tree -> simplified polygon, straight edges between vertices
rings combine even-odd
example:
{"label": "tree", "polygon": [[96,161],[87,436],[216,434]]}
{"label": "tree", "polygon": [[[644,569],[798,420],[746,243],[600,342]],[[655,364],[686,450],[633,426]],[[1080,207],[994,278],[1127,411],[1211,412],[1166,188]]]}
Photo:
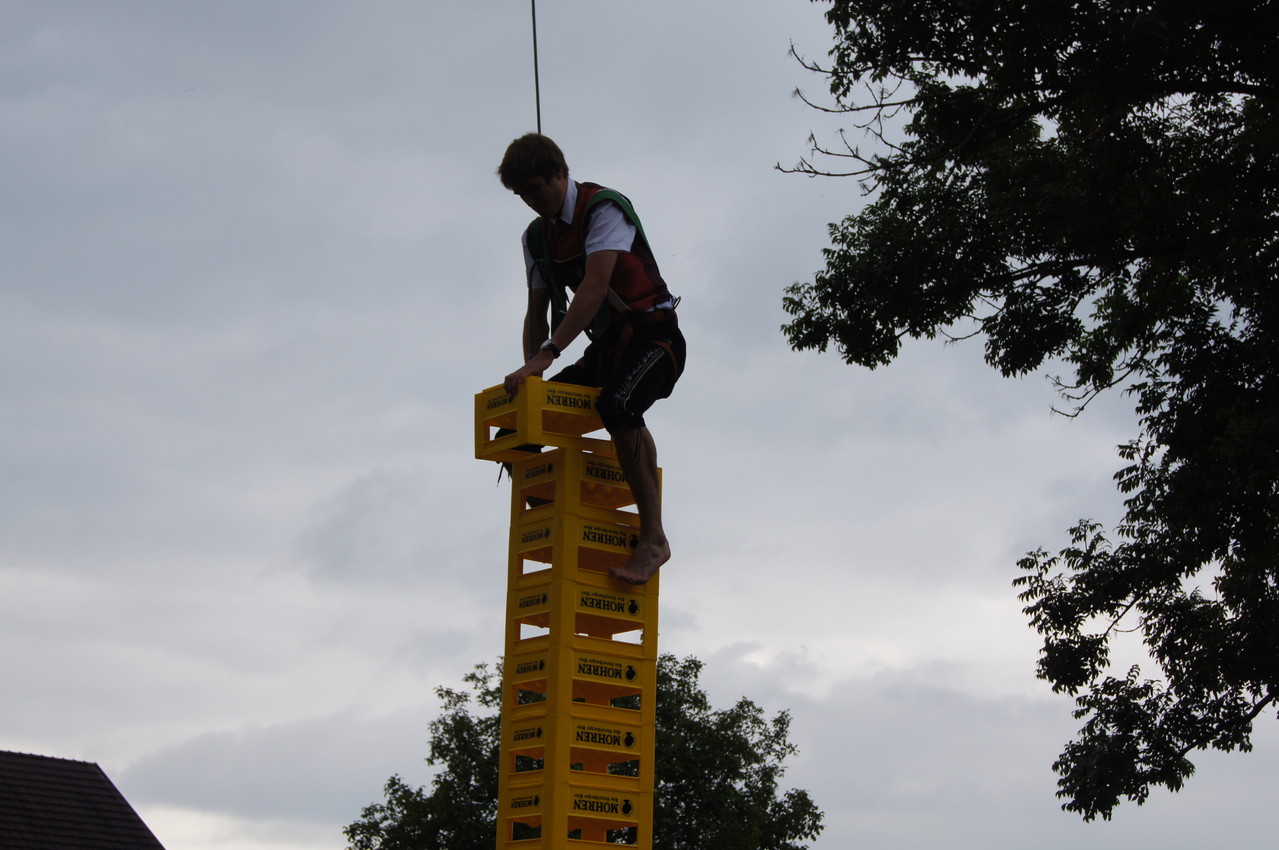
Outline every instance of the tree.
{"label": "tree", "polygon": [[[1177,0],[834,0],[826,14],[836,36],[828,66],[797,57],[827,80],[833,101],[816,107],[847,115],[873,148],[864,152],[842,133],[839,145],[820,144],[790,172],[856,178],[869,201],[861,211],[831,226],[824,271],[787,289],[785,334],[795,350],[836,348],[847,362],[873,368],[892,362],[905,338],[984,338],[986,361],[1005,376],[1021,376],[1052,364],[1066,415],[1079,415],[1096,394],[1115,387],[1134,398],[1140,433],[1119,448],[1118,488],[1126,495],[1124,516],[1113,530],[1083,519],[1059,554],[1032,551],[1020,563],[1024,611],[1044,638],[1037,675],[1075,697],[1082,729],[1054,764],[1066,810],[1108,819],[1123,797],[1141,804],[1155,785],[1178,791],[1194,768],[1187,756],[1197,749],[1248,750],[1254,719],[1275,706],[1279,680],[1279,351],[1277,343],[1279,234],[1279,65],[1272,57],[1279,19],[1272,1],[1188,3]],[[1138,668],[1111,676],[1110,650],[1119,633],[1136,631],[1162,676],[1146,681]]]}
{"label": "tree", "polygon": [[482,664],[463,677],[483,713],[471,714],[472,694],[440,686],[435,691],[443,704],[443,713],[429,723],[428,764],[445,766],[434,778],[430,795],[407,784],[396,774],[384,785],[385,802],[365,806],[359,819],[343,829],[352,850],[491,850],[495,842],[500,733],[501,674]]}
{"label": "tree", "polygon": [[[815,838],[821,832],[823,815],[804,790],[777,791],[786,759],[798,752],[789,739],[790,713],[782,711],[769,720],[759,706],[744,697],[729,709],[714,710],[699,683],[702,661],[663,654],[658,665],[656,721],[655,804],[653,846],[668,850],[806,850],[799,841]],[[430,739],[427,763],[443,768],[432,781],[431,790],[411,787],[395,775],[385,784],[385,801],[364,807],[360,818],[344,829],[351,850],[490,850],[495,839],[500,739],[501,672],[480,664],[464,678],[473,693],[441,687],[436,692],[444,703],[444,713],[429,723]],[[472,714],[472,696],[479,711]]]}

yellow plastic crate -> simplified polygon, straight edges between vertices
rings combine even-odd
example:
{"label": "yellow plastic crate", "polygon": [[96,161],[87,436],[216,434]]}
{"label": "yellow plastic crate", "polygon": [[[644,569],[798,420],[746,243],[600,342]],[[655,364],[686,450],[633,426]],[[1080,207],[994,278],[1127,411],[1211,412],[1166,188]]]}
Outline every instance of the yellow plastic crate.
{"label": "yellow plastic crate", "polygon": [[[566,783],[546,782],[534,785],[512,787],[500,795],[498,810],[499,828],[498,847],[525,850],[537,848],[590,847],[616,847],[619,833],[628,829],[638,840],[630,846],[640,850],[651,847],[651,840],[642,835],[641,826],[652,823],[652,794]],[[547,835],[546,831],[555,823],[564,824],[565,835]]]}
{"label": "yellow plastic crate", "polygon": [[[575,647],[617,651],[626,654],[644,653],[656,657],[655,640],[644,640],[657,634],[657,598],[647,589],[619,583],[617,587],[601,586],[564,579],[551,579],[514,590],[507,595],[507,653],[511,654],[544,638],[544,642],[571,642]],[[538,578],[552,571],[535,574]]]}
{"label": "yellow plastic crate", "polygon": [[[504,781],[511,787],[529,786],[535,783],[555,781],[628,792],[652,791],[653,784],[651,731],[632,719],[579,718],[567,713],[530,718],[504,727],[502,744]],[[565,753],[567,768],[557,770],[553,759],[547,760],[548,753]]]}
{"label": "yellow plastic crate", "polygon": [[[586,516],[597,510],[617,510],[633,506],[635,502],[620,464],[615,457],[569,449],[556,449],[539,454],[525,453],[511,465],[513,522],[528,511],[535,510],[541,513],[560,511]],[[659,468],[659,496],[662,472]]]}
{"label": "yellow plastic crate", "polygon": [[[527,458],[529,453],[517,449],[523,445],[566,447],[613,456],[615,449],[605,433],[598,437],[584,436],[596,432],[603,432],[603,426],[594,408],[599,389],[527,378],[514,398],[510,397],[501,385],[486,389],[475,396],[475,455],[477,459],[513,462]],[[512,429],[513,433],[500,437],[496,436],[497,429]]]}
{"label": "yellow plastic crate", "polygon": [[658,575],[642,586],[627,585],[607,575],[609,569],[626,563],[638,541],[639,529],[638,516],[628,512],[591,509],[588,516],[577,516],[560,512],[548,513],[530,511],[519,518],[510,531],[508,589],[522,589],[532,583],[546,580],[539,574],[553,568],[559,577],[606,586],[634,588],[637,592],[657,594],[659,585]]}
{"label": "yellow plastic crate", "polygon": [[[641,694],[656,698],[656,659],[631,656],[618,653],[553,645],[545,649],[537,649],[506,656],[504,672],[504,704],[514,718],[563,713],[583,717],[631,717],[649,723],[651,705],[644,706]],[[640,698],[638,706],[632,709],[635,698]],[[547,687],[554,680],[556,688]]]}

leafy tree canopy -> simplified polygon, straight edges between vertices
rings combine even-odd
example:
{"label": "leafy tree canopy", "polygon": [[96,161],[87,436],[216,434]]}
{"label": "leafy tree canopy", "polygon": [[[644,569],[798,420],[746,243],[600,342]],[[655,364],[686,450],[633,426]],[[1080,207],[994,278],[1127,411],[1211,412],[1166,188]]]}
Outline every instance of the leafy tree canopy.
{"label": "leafy tree canopy", "polygon": [[[821,832],[823,815],[804,790],[778,791],[785,760],[797,752],[789,737],[790,713],[782,712],[769,719],[758,705],[744,697],[729,709],[714,710],[699,683],[702,661],[665,655],[659,658],[656,717],[655,804],[653,846],[669,850],[807,850],[801,841],[815,838]],[[429,723],[430,739],[427,762],[442,768],[429,790],[411,787],[395,775],[385,785],[385,801],[364,807],[360,818],[344,829],[351,850],[491,850],[495,841],[500,739],[501,672],[480,664],[464,678],[471,692],[436,688],[444,704],[443,714]]]}
{"label": "leafy tree canopy", "polygon": [[[1081,520],[1060,553],[1032,552],[1019,563],[1026,614],[1045,638],[1038,671],[1055,689],[1075,695],[1083,727],[1055,764],[1067,810],[1108,818],[1123,798],[1143,802],[1154,785],[1177,790],[1194,769],[1187,756],[1197,748],[1249,749],[1253,722],[1279,695],[1279,373],[1277,261],[1279,257],[1279,67],[1271,50],[1279,40],[1275,2],[1152,0],[822,0],[836,37],[828,65],[800,60],[827,78],[833,103],[817,107],[844,114],[867,135],[868,152],[842,137],[839,145],[820,145],[793,170],[812,175],[853,175],[869,198],[865,208],[832,227],[823,272],[786,290],[787,338],[797,350],[835,347],[847,362],[872,368],[892,362],[905,338],[981,336],[988,363],[1006,376],[1024,375],[1052,363],[1071,416],[1102,390],[1118,386],[1134,398],[1140,432],[1121,448],[1117,482],[1127,510],[1114,530]],[[1111,643],[1121,631],[1138,631],[1162,676],[1110,675]]]}

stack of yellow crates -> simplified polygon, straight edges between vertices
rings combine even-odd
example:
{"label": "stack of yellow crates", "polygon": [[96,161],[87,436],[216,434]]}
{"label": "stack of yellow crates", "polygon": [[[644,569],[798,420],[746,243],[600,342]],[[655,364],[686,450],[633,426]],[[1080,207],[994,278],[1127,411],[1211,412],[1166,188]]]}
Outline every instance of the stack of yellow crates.
{"label": "stack of yellow crates", "polygon": [[[659,580],[636,587],[611,578],[607,570],[628,560],[640,527],[634,504],[610,440],[591,435],[603,430],[594,408],[596,389],[528,379],[513,400],[499,385],[476,395],[476,458],[510,463],[512,487],[507,596],[497,848],[537,850],[624,844],[651,850]],[[547,446],[543,453],[529,453],[520,446]]]}

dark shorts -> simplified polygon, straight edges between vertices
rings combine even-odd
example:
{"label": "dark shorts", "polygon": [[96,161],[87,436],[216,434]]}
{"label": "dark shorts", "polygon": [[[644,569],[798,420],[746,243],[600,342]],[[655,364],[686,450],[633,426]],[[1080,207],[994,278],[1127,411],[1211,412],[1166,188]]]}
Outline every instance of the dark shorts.
{"label": "dark shorts", "polygon": [[548,380],[602,389],[596,406],[607,429],[611,432],[621,428],[636,428],[645,426],[644,414],[657,400],[669,397],[685,365],[686,351],[685,340],[674,318],[635,327],[628,332],[620,327],[591,343],[580,361],[567,367]]}

